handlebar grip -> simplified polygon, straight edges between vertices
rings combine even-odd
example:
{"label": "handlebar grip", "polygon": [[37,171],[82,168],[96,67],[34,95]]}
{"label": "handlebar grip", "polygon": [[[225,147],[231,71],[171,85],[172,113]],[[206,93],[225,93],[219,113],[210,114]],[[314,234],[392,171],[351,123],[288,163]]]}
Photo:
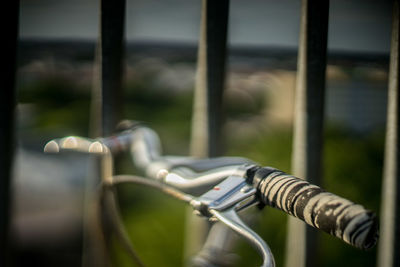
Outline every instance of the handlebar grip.
{"label": "handlebar grip", "polygon": [[294,177],[276,169],[267,167],[257,169],[254,174],[253,183],[257,190],[258,195],[262,203],[279,209],[302,220],[311,226],[322,230],[330,234],[339,238],[345,242],[362,249],[368,249],[372,247],[376,244],[378,237],[378,223],[375,214],[361,206],[341,197],[325,191],[319,187],[311,184],[305,180]]}

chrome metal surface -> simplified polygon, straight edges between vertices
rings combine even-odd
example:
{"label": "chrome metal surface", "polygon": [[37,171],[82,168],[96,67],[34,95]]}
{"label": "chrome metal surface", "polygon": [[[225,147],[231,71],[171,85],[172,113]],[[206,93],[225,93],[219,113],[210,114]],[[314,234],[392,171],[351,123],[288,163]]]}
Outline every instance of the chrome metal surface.
{"label": "chrome metal surface", "polygon": [[209,210],[211,214],[217,218],[220,221],[229,227],[238,234],[246,239],[258,252],[262,256],[263,260],[262,267],[274,267],[275,263],[273,255],[270,250],[270,249],[263,239],[255,232],[251,229],[242,221],[233,208],[223,211],[219,211],[212,209]]}
{"label": "chrome metal surface", "polygon": [[[242,201],[252,196],[256,193],[256,189],[252,187],[250,189],[245,179],[242,177],[232,175],[225,179],[225,180],[218,184],[211,190],[202,195],[199,200],[210,209],[221,211],[235,206]],[[247,190],[242,190],[244,188]]]}
{"label": "chrome metal surface", "polygon": [[[243,176],[231,175],[212,189],[190,203],[195,210],[202,215],[208,217],[210,221],[220,221],[242,237],[243,237],[256,249],[263,258],[263,262],[262,266],[267,267],[275,266],[273,256],[268,246],[261,237],[247,226],[245,224],[236,213],[237,210],[242,210],[258,202],[254,197],[257,190],[247,183],[245,178]],[[238,172],[243,172],[246,168],[241,168]]]}
{"label": "chrome metal surface", "polygon": [[165,183],[184,191],[196,191],[196,188],[209,187],[221,181],[235,172],[238,166],[229,166],[227,167],[223,167],[218,169],[211,172],[207,172],[199,175],[198,173],[196,178],[189,179],[182,177],[184,176],[179,175],[174,172],[169,173],[164,180]]}

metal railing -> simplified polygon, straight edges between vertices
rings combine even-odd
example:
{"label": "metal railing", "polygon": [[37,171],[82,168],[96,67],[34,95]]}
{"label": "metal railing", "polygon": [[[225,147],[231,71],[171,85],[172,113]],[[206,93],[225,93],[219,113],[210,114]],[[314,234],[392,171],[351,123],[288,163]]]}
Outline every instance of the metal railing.
{"label": "metal railing", "polygon": [[[322,164],[325,81],[329,9],[329,1],[302,0],[296,93],[293,152],[293,173],[300,177],[309,177],[312,183],[320,184]],[[224,86],[228,22],[229,0],[217,1],[203,0],[202,11],[201,34],[199,43],[196,88],[193,112],[192,141],[192,154],[205,157],[221,154],[220,132],[223,120],[222,97]],[[400,266],[400,182],[399,159],[399,58],[400,13],[399,0],[394,0],[393,10],[392,39],[391,43],[387,123],[384,174],[382,190],[381,238],[379,246],[378,266],[385,267]],[[125,0],[101,0],[101,18],[99,43],[97,53],[97,74],[95,78],[92,127],[94,135],[109,135],[119,118],[122,92],[124,33]],[[15,100],[15,86],[14,81],[15,67],[9,67],[7,72],[2,72],[2,79],[0,123],[0,140],[1,144],[0,175],[0,265],[5,265],[9,216],[10,182],[13,151],[12,147]],[[286,266],[312,266],[310,254],[316,249],[315,236],[306,233],[305,227],[292,221],[289,223],[288,250],[295,251],[290,244],[301,249],[294,253],[287,254]],[[14,26],[5,38],[8,54],[3,62],[8,66],[15,66],[16,42],[18,19],[18,1],[12,1],[13,8],[7,24],[11,18]]]}
{"label": "metal railing", "polygon": [[400,156],[399,151],[399,128],[400,122],[399,103],[400,99],[399,88],[399,58],[400,16],[400,8],[399,1],[395,0],[393,5],[392,28],[391,43],[388,94],[387,122],[385,152],[384,169],[382,190],[381,213],[381,240],[379,244],[378,261],[378,266],[387,267],[400,266],[400,257],[399,253],[400,249],[400,172],[399,168],[400,164],[399,160]]}
{"label": "metal railing", "polygon": [[[296,177],[306,178],[313,184],[321,185],[322,176],[324,104],[325,100],[325,79],[327,51],[328,24],[329,12],[329,1],[307,0],[303,0],[301,9],[300,36],[298,52],[297,73],[295,93],[294,124],[292,159],[292,171]],[[312,255],[316,253],[317,247],[317,238],[315,230],[303,224],[294,218],[289,218],[288,225],[288,232],[286,244],[286,251],[291,251],[291,253],[286,253],[285,266],[292,267],[317,266],[315,261],[316,257]]]}
{"label": "metal railing", "polygon": [[7,8],[8,18],[2,17],[2,25],[8,25],[4,27],[3,38],[3,46],[4,56],[2,60],[6,67],[0,74],[1,85],[0,94],[0,266],[6,266],[10,261],[10,253],[9,246],[10,238],[9,234],[11,207],[11,182],[14,153],[14,129],[16,102],[15,75],[17,56],[17,45],[19,18],[19,1],[12,1],[11,5]]}

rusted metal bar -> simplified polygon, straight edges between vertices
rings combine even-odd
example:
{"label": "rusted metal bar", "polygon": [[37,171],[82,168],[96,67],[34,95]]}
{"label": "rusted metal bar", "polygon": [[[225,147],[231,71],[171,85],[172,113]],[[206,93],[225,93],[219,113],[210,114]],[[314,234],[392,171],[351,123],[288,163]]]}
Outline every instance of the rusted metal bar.
{"label": "rusted metal bar", "polygon": [[399,42],[400,34],[400,5],[398,0],[395,0],[393,6],[392,29],[389,78],[388,91],[388,100],[386,138],[385,150],[384,169],[382,191],[381,214],[381,234],[378,251],[378,266],[383,267],[391,267],[400,266],[400,183],[399,140],[400,110],[399,105],[400,99],[399,86],[400,88],[399,77],[399,66],[400,46]]}
{"label": "rusted metal bar", "polygon": [[2,59],[2,63],[5,67],[1,73],[0,80],[1,80],[0,111],[0,201],[0,266],[8,266],[10,262],[9,232],[10,218],[11,188],[10,188],[12,173],[12,169],[14,154],[14,129],[16,101],[15,84],[16,63],[18,31],[19,7],[19,1],[11,1],[10,5],[7,9],[7,16],[2,16],[3,34],[2,42],[5,53]]}
{"label": "rusted metal bar", "polygon": [[[301,16],[300,39],[299,45],[296,89],[295,98],[294,135],[292,161],[292,171],[295,176],[307,179],[314,184],[320,185],[322,160],[325,83],[329,6],[329,1],[307,0],[302,0]],[[314,266],[316,243],[315,231],[294,218],[289,218],[288,233],[286,249],[286,267],[291,267]]]}
{"label": "rusted metal bar", "polygon": [[[191,144],[190,151],[191,155],[198,157],[211,157],[219,155],[222,149],[221,140],[221,130],[223,121],[222,98],[224,88],[225,72],[227,38],[229,5],[229,0],[214,1],[208,0],[202,0],[202,13],[199,44],[198,50],[197,69],[193,108]],[[186,223],[185,258],[187,260],[200,250],[205,240],[209,227],[207,223],[193,215],[191,210],[187,210]]]}

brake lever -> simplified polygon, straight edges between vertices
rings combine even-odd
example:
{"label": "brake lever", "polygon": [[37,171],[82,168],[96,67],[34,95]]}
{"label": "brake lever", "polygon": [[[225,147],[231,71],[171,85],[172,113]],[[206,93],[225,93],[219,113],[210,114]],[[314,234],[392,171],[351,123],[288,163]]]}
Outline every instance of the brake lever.
{"label": "brake lever", "polygon": [[255,198],[256,189],[247,183],[243,173],[238,173],[230,176],[212,189],[190,203],[195,210],[197,214],[207,217],[212,221],[218,220],[219,221],[227,226],[250,243],[257,251],[261,255],[263,259],[262,267],[274,267],[275,265],[273,255],[265,241],[255,232],[246,225],[237,214],[237,212],[259,202]]}
{"label": "brake lever", "polygon": [[262,267],[274,267],[275,265],[273,255],[269,247],[263,239],[255,232],[245,224],[237,214],[235,208],[231,208],[224,211],[218,211],[211,209],[210,213],[221,222],[230,228],[238,234],[247,240],[258,252],[262,256],[263,260]]}

